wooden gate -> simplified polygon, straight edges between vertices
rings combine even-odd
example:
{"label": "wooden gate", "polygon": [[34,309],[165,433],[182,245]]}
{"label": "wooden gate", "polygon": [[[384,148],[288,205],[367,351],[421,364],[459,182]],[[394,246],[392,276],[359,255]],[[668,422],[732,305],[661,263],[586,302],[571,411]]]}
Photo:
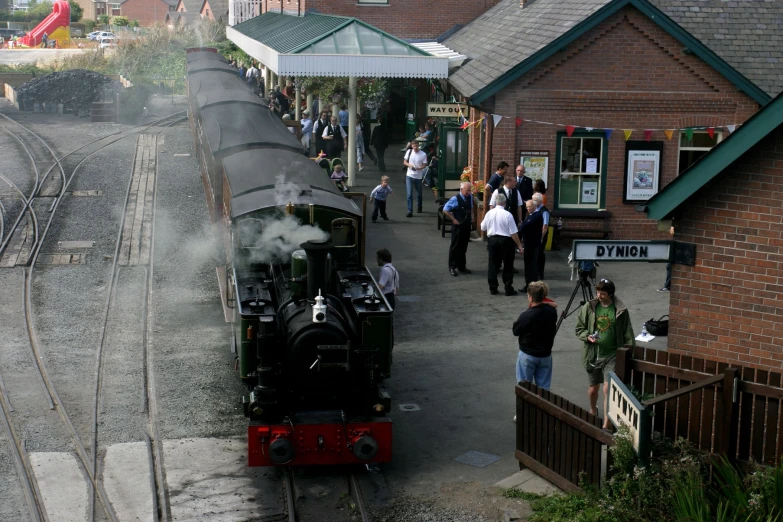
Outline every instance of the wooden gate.
{"label": "wooden gate", "polygon": [[611,468],[611,455],[603,450],[603,446],[613,445],[613,438],[611,434],[601,429],[602,419],[551,392],[528,382],[523,382],[516,386],[517,412],[515,459],[564,491],[580,491],[579,484],[581,479],[585,484],[599,486],[603,472]]}

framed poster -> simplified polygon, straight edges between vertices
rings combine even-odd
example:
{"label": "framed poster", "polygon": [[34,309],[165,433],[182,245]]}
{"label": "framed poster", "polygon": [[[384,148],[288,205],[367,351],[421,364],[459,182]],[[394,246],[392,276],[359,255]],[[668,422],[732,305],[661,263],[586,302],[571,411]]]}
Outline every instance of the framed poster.
{"label": "framed poster", "polygon": [[663,142],[628,141],[626,145],[625,180],[624,203],[635,203],[641,201],[646,201],[659,192],[660,183]]}
{"label": "framed poster", "polygon": [[549,151],[520,151],[520,164],[525,167],[525,175],[531,178],[534,182],[538,179],[542,179],[546,187],[548,183],[548,175]]}
{"label": "framed poster", "polygon": [[581,203],[593,203],[593,204],[598,202],[598,181],[586,181],[582,183],[582,192]]}

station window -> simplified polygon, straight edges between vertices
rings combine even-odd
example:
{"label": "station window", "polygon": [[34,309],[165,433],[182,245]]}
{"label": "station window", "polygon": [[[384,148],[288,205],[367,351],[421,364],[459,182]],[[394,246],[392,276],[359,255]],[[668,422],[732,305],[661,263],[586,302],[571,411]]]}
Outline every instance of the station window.
{"label": "station window", "polygon": [[589,133],[580,134],[574,132],[570,138],[564,133],[558,133],[558,144],[556,168],[556,180],[557,208],[569,208],[596,209],[602,208],[603,194],[605,190],[606,176],[606,157],[607,153],[605,139]]}
{"label": "station window", "polygon": [[690,140],[684,132],[680,132],[678,166],[678,175],[683,172],[705,155],[722,140],[722,133],[715,130],[712,139],[706,131],[694,131]]}
{"label": "station window", "polygon": [[377,5],[379,4],[383,5],[385,4],[389,4],[389,0],[357,0],[358,5],[359,4],[373,4]]}

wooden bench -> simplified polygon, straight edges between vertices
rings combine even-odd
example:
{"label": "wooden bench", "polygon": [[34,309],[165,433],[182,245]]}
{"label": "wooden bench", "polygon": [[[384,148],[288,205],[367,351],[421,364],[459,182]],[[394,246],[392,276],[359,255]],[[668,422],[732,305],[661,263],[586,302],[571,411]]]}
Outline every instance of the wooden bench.
{"label": "wooden bench", "polygon": [[[606,211],[567,209],[559,209],[551,212],[549,226],[554,229],[553,245],[555,249],[562,239],[568,238],[575,239],[608,239],[611,233],[609,226],[612,212]],[[573,220],[589,220],[595,222],[595,226],[585,227],[579,227],[569,226]],[[558,218],[563,220],[563,227],[558,230],[557,225]]]}
{"label": "wooden bench", "polygon": [[450,234],[452,226],[451,220],[445,218],[443,211],[444,206],[452,196],[459,193],[461,181],[459,180],[445,180],[445,189],[446,197],[442,197],[437,200],[438,206],[437,218],[438,230],[441,230],[441,237],[445,237],[447,232]]}

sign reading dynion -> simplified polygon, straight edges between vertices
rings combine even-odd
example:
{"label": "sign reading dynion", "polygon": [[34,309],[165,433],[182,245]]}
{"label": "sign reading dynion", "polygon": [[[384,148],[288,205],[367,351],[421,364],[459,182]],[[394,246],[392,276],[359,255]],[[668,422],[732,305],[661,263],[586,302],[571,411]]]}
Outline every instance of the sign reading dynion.
{"label": "sign reading dynion", "polygon": [[632,261],[655,262],[669,262],[671,258],[671,241],[617,241],[595,240],[574,240],[573,245],[573,259],[577,261]]}

